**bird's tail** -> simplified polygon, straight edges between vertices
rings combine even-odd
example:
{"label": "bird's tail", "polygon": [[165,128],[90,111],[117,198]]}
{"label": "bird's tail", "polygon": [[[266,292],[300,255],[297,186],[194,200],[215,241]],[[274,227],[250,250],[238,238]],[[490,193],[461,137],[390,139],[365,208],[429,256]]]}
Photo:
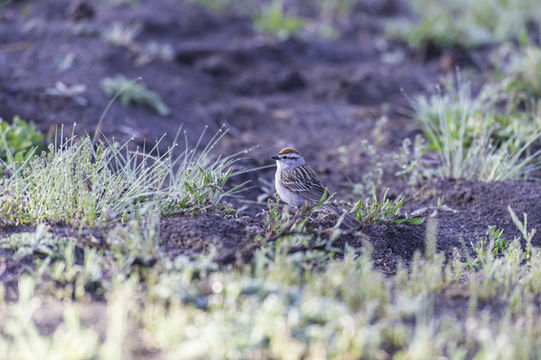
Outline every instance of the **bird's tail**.
{"label": "bird's tail", "polygon": [[354,217],[348,214],[344,214],[341,209],[336,206],[332,204],[326,204],[321,207],[321,208],[332,213],[338,218],[342,217],[343,215],[343,219],[342,224],[351,229],[357,228],[360,224]]}

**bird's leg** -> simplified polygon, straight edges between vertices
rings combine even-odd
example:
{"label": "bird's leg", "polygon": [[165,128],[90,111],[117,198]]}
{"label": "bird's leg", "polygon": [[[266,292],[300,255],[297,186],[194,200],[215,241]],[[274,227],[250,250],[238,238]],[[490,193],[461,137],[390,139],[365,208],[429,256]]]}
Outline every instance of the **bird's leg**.
{"label": "bird's leg", "polygon": [[295,212],[293,216],[293,217],[288,220],[288,228],[291,229],[293,227],[296,222],[297,218],[299,215],[299,208],[295,208]]}
{"label": "bird's leg", "polygon": [[315,207],[314,205],[309,203],[305,201],[305,202],[302,208],[302,213],[300,214],[304,217],[307,217],[313,219],[312,216],[314,213],[314,211],[313,211]]}
{"label": "bird's leg", "polygon": [[310,208],[310,207],[308,203],[306,201],[302,206],[296,207],[296,211],[292,219],[292,223],[293,223],[300,217],[304,217],[308,210],[309,212]]}

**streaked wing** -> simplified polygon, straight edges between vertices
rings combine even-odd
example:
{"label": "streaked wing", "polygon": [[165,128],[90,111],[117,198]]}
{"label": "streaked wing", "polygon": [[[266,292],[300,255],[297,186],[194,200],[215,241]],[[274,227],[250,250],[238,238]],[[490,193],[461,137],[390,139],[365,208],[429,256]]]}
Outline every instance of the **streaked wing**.
{"label": "streaked wing", "polygon": [[293,169],[283,171],[281,175],[281,181],[284,187],[289,190],[310,201],[319,202],[324,193],[325,189],[312,169],[307,164]]}

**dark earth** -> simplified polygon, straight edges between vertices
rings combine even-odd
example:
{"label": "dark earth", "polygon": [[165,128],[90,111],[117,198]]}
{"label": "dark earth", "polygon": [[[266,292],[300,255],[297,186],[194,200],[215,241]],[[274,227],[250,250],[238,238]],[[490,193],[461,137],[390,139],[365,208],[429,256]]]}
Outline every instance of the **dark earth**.
{"label": "dark earth", "polygon": [[[140,1],[138,5],[115,5],[106,1],[43,0],[39,1],[13,1],[0,11],[0,117],[10,122],[14,114],[34,122],[44,133],[53,134],[60,123],[68,134],[76,124],[76,134],[94,133],[110,99],[99,87],[103,78],[121,74],[130,79],[142,78],[142,83],[160,95],[171,110],[170,116],[159,116],[150,109],[134,105],[125,107],[117,101],[107,111],[100,130],[106,137],[126,140],[133,137],[136,144],[157,139],[167,133],[160,146],[169,146],[181,124],[193,144],[207,125],[204,143],[224,124],[229,130],[216,152],[230,154],[256,146],[238,166],[253,168],[272,164],[271,156],[285,146],[293,146],[301,152],[323,181],[342,200],[354,202],[360,198],[353,195],[353,186],[372,170],[370,157],[361,145],[364,139],[376,147],[376,156],[395,155],[406,137],[412,139],[421,132],[409,115],[408,97],[431,92],[442,76],[452,74],[458,65],[480,82],[489,65],[482,62],[486,51],[441,50],[428,47],[417,52],[400,43],[386,40],[382,24],[388,19],[409,14],[397,1],[359,1],[349,21],[338,25],[340,35],[334,40],[308,34],[284,40],[258,32],[248,18],[226,12],[215,15],[196,3],[174,0]],[[514,181],[487,183],[472,181],[434,179],[421,181],[415,188],[408,187],[406,181],[395,176],[396,163],[385,162],[382,189],[389,185],[391,199],[406,194],[406,212],[418,210],[423,217],[437,220],[437,250],[448,255],[479,240],[491,224],[504,229],[504,236],[510,239],[520,235],[508,212],[508,205],[520,216],[527,212],[530,229],[541,225],[540,182]],[[261,230],[263,216],[255,216],[266,208],[266,200],[255,203],[273,181],[274,168],[268,168],[246,174],[235,181],[252,180],[242,200],[232,200],[239,211],[231,215],[207,214],[163,218],[161,222],[161,240],[164,251],[171,255],[206,251],[212,243],[218,245],[217,259],[223,263],[246,262],[257,245],[250,239]],[[335,245],[344,247],[346,243],[359,248],[366,238],[373,244],[376,266],[389,275],[394,272],[398,262],[409,262],[416,251],[424,249],[426,221],[423,225],[374,224],[363,226],[361,235],[346,231]],[[133,46],[114,46],[101,36],[116,22],[141,28]],[[86,85],[84,105],[67,96],[53,96],[46,93],[58,80],[69,86],[80,84]],[[173,51],[172,60],[141,59],[140,48],[152,42],[169,45]],[[0,279],[10,281],[18,276],[8,270],[19,268],[6,257]],[[315,231],[321,221],[332,226],[335,219],[315,215],[308,225],[308,231]],[[63,70],[59,64],[68,56],[73,58],[71,65]],[[291,2],[301,10],[308,8],[307,1]],[[541,246],[540,236],[534,236],[533,245]],[[447,207],[436,209],[439,197]],[[3,229],[4,235],[22,229]]]}

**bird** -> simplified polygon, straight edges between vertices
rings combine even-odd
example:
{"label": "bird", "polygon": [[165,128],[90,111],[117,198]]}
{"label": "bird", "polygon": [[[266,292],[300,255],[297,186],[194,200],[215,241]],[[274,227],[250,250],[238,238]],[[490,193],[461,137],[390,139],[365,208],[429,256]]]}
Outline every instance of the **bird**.
{"label": "bird", "polygon": [[[313,170],[306,162],[302,155],[295,149],[291,147],[286,147],[271,158],[276,161],[277,169],[275,175],[275,188],[281,200],[290,206],[299,209],[307,205],[314,205],[320,202],[326,190]],[[331,212],[337,217],[341,217],[343,214],[339,208],[332,204],[326,204],[322,205],[322,209]],[[355,218],[348,214],[343,217],[343,224],[350,228],[352,228],[359,224]]]}

